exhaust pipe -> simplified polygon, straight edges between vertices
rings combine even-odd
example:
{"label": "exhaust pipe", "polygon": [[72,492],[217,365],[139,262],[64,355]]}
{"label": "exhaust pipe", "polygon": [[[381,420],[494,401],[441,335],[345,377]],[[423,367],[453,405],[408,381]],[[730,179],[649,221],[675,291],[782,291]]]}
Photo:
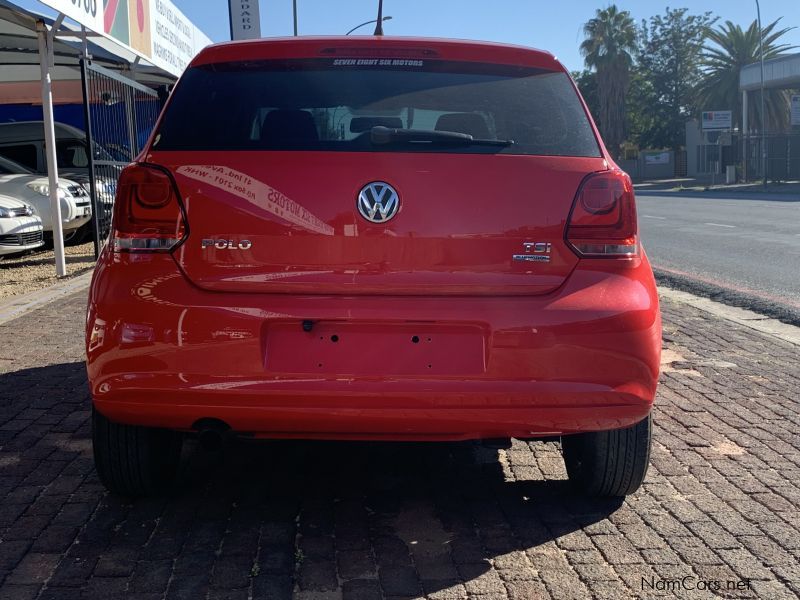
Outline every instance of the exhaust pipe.
{"label": "exhaust pipe", "polygon": [[204,418],[197,421],[194,425],[193,429],[197,431],[197,439],[202,448],[207,451],[217,451],[222,447],[225,437],[229,434],[230,428],[225,422],[218,419],[208,418]]}
{"label": "exhaust pipe", "polygon": [[213,452],[217,451],[221,448],[223,436],[219,431],[212,429],[206,429],[198,432],[198,440],[202,448],[206,451]]}

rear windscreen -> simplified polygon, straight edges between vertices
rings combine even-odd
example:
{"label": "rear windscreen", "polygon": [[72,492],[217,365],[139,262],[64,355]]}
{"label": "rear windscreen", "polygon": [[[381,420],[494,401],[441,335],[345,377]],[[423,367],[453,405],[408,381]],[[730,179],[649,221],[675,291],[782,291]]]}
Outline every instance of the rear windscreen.
{"label": "rear windscreen", "polygon": [[[525,67],[424,60],[330,59],[242,62],[205,65],[188,69],[175,89],[154,142],[155,150],[292,150],[499,153],[562,156],[600,156],[599,147],[578,96],[566,74]],[[371,133],[374,127],[434,132],[452,132],[471,135],[474,139],[508,142],[496,144],[456,144],[425,142],[376,143]]]}

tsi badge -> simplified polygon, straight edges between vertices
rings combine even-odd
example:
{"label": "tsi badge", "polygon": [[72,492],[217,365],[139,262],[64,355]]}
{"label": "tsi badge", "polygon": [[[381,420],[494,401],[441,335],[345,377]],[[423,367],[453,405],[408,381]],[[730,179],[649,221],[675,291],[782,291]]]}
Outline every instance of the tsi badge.
{"label": "tsi badge", "polygon": [[550,262],[551,242],[524,242],[523,245],[525,252],[524,254],[513,254],[511,258],[515,261],[534,262]]}
{"label": "tsi badge", "polygon": [[246,250],[252,248],[252,242],[249,240],[242,240],[237,242],[233,240],[217,239],[202,239],[201,243],[202,249],[211,248],[215,248],[221,250],[233,250],[237,249],[242,250]]}

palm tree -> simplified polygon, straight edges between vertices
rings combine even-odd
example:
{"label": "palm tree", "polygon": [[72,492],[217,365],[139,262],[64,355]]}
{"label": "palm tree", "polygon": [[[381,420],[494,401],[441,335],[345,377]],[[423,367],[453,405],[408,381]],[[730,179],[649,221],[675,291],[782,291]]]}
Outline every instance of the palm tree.
{"label": "palm tree", "polygon": [[[746,30],[728,20],[723,25],[709,31],[703,54],[704,76],[697,92],[702,110],[718,110],[729,109],[733,111],[734,124],[741,131],[742,123],[741,94],[739,90],[739,78],[741,67],[760,61],[758,23],[754,20]],[[774,130],[783,130],[789,123],[789,93],[785,90],[765,90],[764,102],[767,121]],[[778,42],[781,37],[793,28],[775,29],[780,18],[763,28],[763,51],[765,60],[774,58],[796,47]],[[761,130],[760,102],[750,100],[748,114],[749,128]],[[760,91],[756,91],[754,100],[758,100]]]}
{"label": "palm tree", "polygon": [[625,138],[625,99],[630,79],[630,72],[636,47],[637,34],[635,24],[628,11],[621,11],[613,4],[604,9],[597,9],[595,16],[584,25],[585,40],[581,44],[580,49],[588,68],[594,68],[597,74],[597,88],[599,99],[599,127],[608,148],[615,155],[619,154],[621,144]]}

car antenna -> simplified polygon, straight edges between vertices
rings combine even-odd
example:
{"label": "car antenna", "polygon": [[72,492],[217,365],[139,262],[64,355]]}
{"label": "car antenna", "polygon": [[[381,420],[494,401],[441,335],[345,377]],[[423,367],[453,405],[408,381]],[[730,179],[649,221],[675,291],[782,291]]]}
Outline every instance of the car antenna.
{"label": "car antenna", "polygon": [[383,29],[382,24],[383,20],[382,15],[382,0],[378,0],[378,12],[376,26],[373,35],[376,36],[383,36]]}

